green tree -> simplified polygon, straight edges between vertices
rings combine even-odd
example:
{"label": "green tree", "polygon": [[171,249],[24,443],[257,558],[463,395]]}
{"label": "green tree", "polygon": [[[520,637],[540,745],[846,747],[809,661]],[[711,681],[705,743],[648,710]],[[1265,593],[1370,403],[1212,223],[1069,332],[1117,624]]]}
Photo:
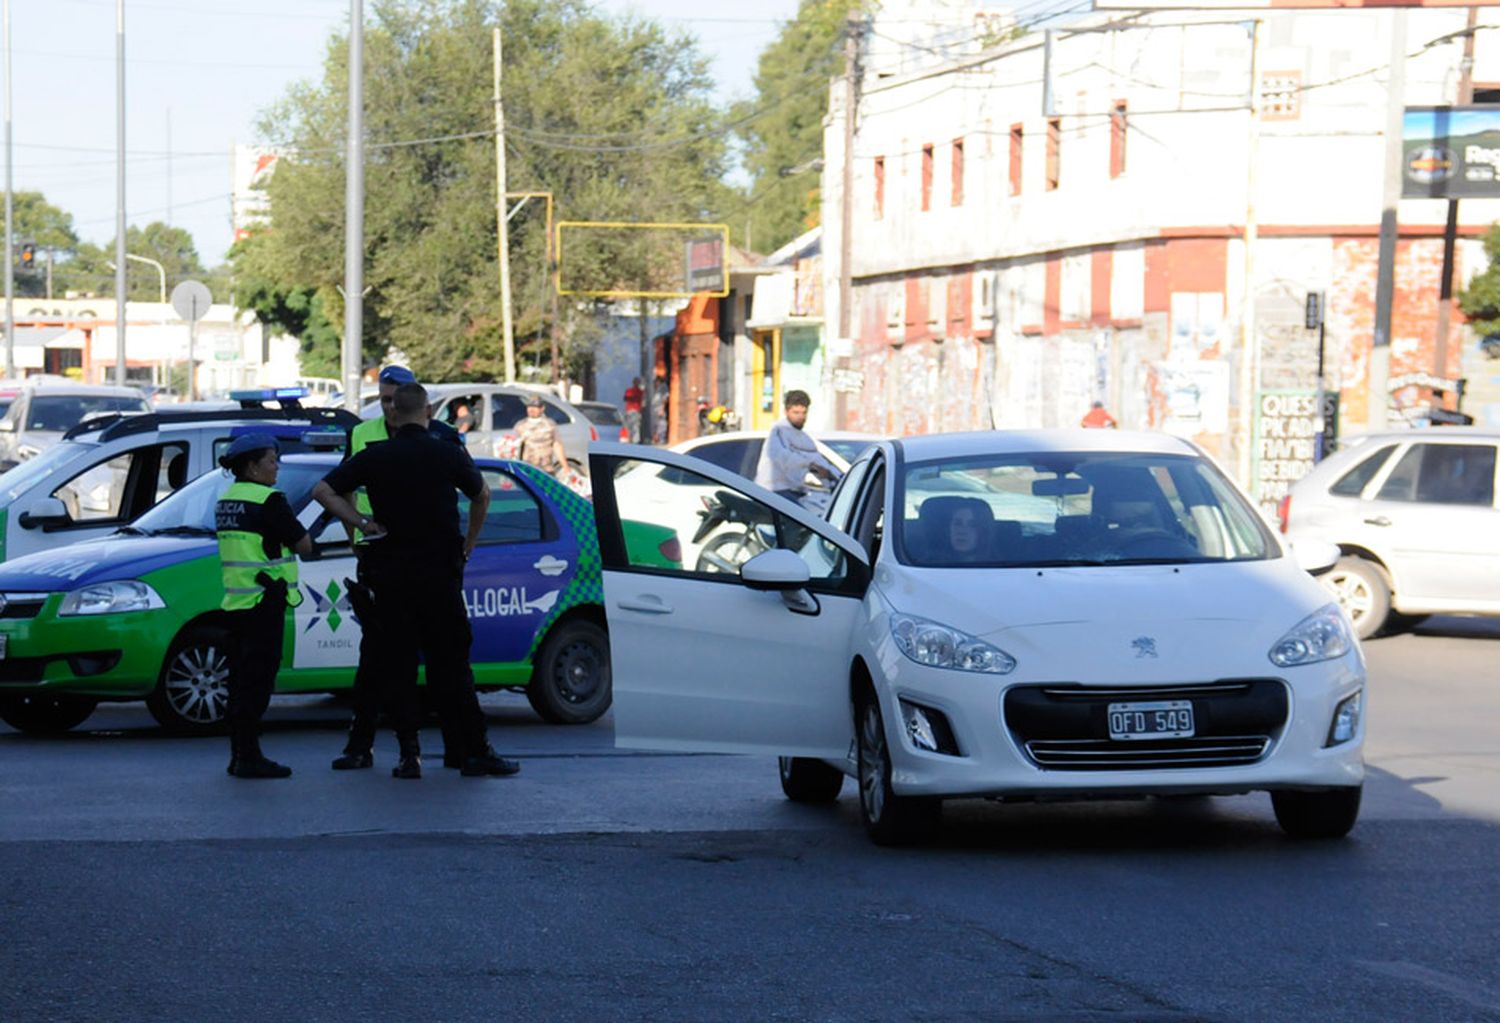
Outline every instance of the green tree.
{"label": "green tree", "polygon": [[1468,287],[1462,290],[1458,296],[1460,308],[1469,319],[1474,329],[1482,335],[1500,330],[1500,224],[1495,224],[1485,235],[1482,242],[1488,265],[1487,269],[1472,278]]}
{"label": "green tree", "polygon": [[15,293],[20,296],[34,297],[46,295],[46,267],[49,254],[54,262],[69,260],[75,255],[79,245],[79,239],[74,229],[71,214],[47,202],[42,192],[15,192],[12,201],[13,223],[17,261],[22,243],[32,243],[35,247],[35,268],[29,271],[17,272],[15,276]]}
{"label": "green tree", "polygon": [[818,223],[819,211],[818,159],[823,153],[823,121],[828,111],[829,79],[844,72],[842,45],[849,12],[861,6],[861,0],[801,0],[797,15],[761,53],[755,78],[756,97],[738,108],[744,164],[752,179],[746,200],[731,206],[726,216],[745,244],[765,253],[774,250]]}
{"label": "green tree", "polygon": [[[498,23],[504,32],[508,190],[553,192],[559,217],[577,220],[705,220],[722,202],[726,128],[710,103],[711,79],[691,40],[643,20],[601,18],[582,0],[470,0],[386,0],[376,3],[366,33],[366,162],[364,355],[371,363],[395,346],[426,379],[495,377],[502,365],[494,161],[491,30]],[[346,104],[346,39],[330,40],[322,82],[295,86],[263,120],[263,133],[288,153],[269,184],[270,224],[232,254],[241,302],[288,329],[302,319],[304,352],[321,362],[322,325],[342,323],[344,175],[342,142]],[[544,362],[551,326],[544,206],[534,203],[509,223],[512,290],[521,352],[532,362]],[[627,276],[638,253],[617,249],[576,254]],[[575,367],[590,355],[581,335],[563,354]]]}
{"label": "green tree", "polygon": [[[168,295],[177,283],[190,278],[204,280],[208,276],[197,253],[191,234],[184,229],[156,221],[143,227],[131,225],[126,230],[126,251],[130,254],[154,260],[162,265],[165,272],[165,287]],[[117,251],[112,239],[106,246],[79,242],[70,259],[54,268],[54,294],[72,290],[108,296],[115,294],[115,270],[111,267]],[[159,301],[162,278],[153,266],[130,259],[127,263],[127,296],[130,301]],[[223,284],[218,282],[220,290],[212,289],[216,301],[227,301],[229,296]]]}

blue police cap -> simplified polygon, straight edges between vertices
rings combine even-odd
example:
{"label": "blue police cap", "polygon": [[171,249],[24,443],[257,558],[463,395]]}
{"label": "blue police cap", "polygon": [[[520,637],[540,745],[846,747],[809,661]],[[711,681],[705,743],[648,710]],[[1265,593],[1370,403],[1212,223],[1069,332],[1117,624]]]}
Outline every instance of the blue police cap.
{"label": "blue police cap", "polygon": [[413,372],[406,367],[394,365],[382,368],[377,379],[380,384],[390,384],[401,385],[415,383],[416,378]]}
{"label": "blue police cap", "polygon": [[235,438],[231,443],[221,458],[221,464],[231,462],[242,455],[259,452],[270,449],[279,451],[279,445],[275,437],[266,433],[253,433]]}

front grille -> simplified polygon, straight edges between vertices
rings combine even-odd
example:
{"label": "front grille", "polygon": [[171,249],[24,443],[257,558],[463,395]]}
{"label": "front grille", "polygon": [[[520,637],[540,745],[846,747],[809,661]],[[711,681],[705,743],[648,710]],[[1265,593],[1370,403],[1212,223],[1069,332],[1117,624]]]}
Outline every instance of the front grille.
{"label": "front grille", "polygon": [[1198,739],[1137,740],[1126,743],[1107,740],[1037,740],[1026,743],[1025,748],[1029,757],[1040,766],[1060,770],[1092,770],[1157,769],[1183,767],[1221,767],[1254,763],[1264,755],[1270,741],[1267,736],[1235,736]]}
{"label": "front grille", "polygon": [[35,618],[39,613],[47,600],[47,594],[29,594],[3,594],[4,603],[0,610],[0,620],[18,620]]}
{"label": "front grille", "polygon": [[[1235,766],[1254,763],[1266,756],[1286,723],[1289,709],[1288,688],[1278,679],[1233,679],[1224,681],[1162,686],[1089,686],[1056,683],[1012,688],[1006,692],[1003,707],[1004,723],[1020,748],[1036,766],[1049,770],[1149,770]],[[1109,703],[1187,699],[1193,706],[1194,736],[1111,740],[1108,722]]]}

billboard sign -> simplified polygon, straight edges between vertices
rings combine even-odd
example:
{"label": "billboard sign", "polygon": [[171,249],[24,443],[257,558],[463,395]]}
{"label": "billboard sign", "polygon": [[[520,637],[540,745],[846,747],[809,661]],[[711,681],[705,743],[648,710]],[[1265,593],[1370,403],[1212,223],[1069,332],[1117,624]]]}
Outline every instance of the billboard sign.
{"label": "billboard sign", "polygon": [[693,292],[707,292],[718,293],[723,289],[725,278],[725,250],[724,239],[716,234],[687,241],[685,249],[686,290]]}
{"label": "billboard sign", "polygon": [[1500,197],[1500,106],[1466,106],[1462,107],[1408,107],[1403,114],[1403,198],[1437,198]]}

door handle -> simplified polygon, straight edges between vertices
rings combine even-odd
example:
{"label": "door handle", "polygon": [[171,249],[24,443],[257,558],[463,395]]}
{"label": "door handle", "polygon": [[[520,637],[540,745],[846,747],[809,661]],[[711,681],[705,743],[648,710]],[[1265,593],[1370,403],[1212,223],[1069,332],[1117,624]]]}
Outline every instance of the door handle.
{"label": "door handle", "polygon": [[1382,515],[1363,519],[1366,524],[1381,527],[1387,527],[1392,524],[1390,519]]}
{"label": "door handle", "polygon": [[625,600],[617,601],[617,607],[622,610],[636,611],[651,614],[672,614],[674,609],[653,595],[648,595],[639,600]]}

